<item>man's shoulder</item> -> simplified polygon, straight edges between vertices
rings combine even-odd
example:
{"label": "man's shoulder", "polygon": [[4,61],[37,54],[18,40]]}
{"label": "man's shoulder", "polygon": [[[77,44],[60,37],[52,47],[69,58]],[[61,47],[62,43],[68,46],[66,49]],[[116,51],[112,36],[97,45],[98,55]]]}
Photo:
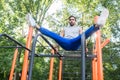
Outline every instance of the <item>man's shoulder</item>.
{"label": "man's shoulder", "polygon": [[74,28],[81,29],[82,29],[82,26],[77,26]]}
{"label": "man's shoulder", "polygon": [[82,27],[80,26],[76,26],[70,27],[72,26],[70,26],[63,27],[63,30],[68,29],[82,29]]}

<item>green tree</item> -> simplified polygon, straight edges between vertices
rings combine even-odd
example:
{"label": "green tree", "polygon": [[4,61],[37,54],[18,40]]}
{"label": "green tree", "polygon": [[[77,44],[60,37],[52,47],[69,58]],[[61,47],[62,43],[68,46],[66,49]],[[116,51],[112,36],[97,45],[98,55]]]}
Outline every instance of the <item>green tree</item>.
{"label": "green tree", "polygon": [[[0,26],[1,24],[0,29],[0,33],[4,33],[8,34],[14,38],[15,39],[24,44],[25,44],[26,40],[26,39],[21,35],[26,33],[22,33],[23,30],[24,29],[24,25],[26,21],[25,22],[25,17],[27,13],[31,13],[34,18],[38,24],[42,24],[46,15],[46,13],[49,8],[54,1],[55,0],[20,0],[22,1],[18,0],[10,0],[8,1],[4,0],[0,0]],[[6,80],[8,78],[10,70],[12,58],[13,57],[14,49],[9,48],[11,49],[9,50],[3,49],[1,48],[0,51],[1,56],[0,57],[1,64],[0,66],[3,66],[4,64],[4,67],[1,67],[0,70],[0,79],[2,80],[2,79]],[[13,43],[11,43],[13,42],[8,40],[5,38],[1,38],[0,36],[0,45],[1,47],[3,46],[11,46],[15,44]],[[23,57],[23,53],[21,56],[21,60],[24,58]],[[16,67],[19,69],[19,72],[21,67]],[[22,62],[23,61],[21,61],[20,66],[21,66]],[[25,51],[21,52],[24,53],[24,52]],[[10,62],[9,63],[9,64],[6,63]]]}
{"label": "green tree", "polygon": [[[55,0],[10,0],[0,0],[0,33],[5,33],[10,35],[14,38],[21,42],[21,43],[25,44],[25,39],[22,35],[22,32],[25,27],[24,26],[25,21],[25,17],[27,13],[31,13],[34,18],[39,25],[42,25],[45,18],[48,23],[49,21],[49,25],[52,30],[56,32],[59,32],[59,28],[60,28],[67,25],[67,19],[69,15],[74,15],[77,17],[78,25],[83,26],[83,28],[84,30],[92,24],[93,24],[93,19],[95,15],[99,15],[100,12],[103,6],[109,9],[110,13],[110,15],[105,26],[102,29],[102,36],[103,40],[107,38],[107,37],[111,37],[111,41],[109,45],[106,46],[103,50],[103,60],[104,70],[105,80],[115,80],[119,79],[119,69],[120,71],[119,65],[120,67],[119,61],[120,57],[119,56],[120,52],[119,54],[120,48],[119,50],[120,42],[119,34],[120,28],[120,1],[118,0],[74,0],[61,0],[63,4],[62,7],[62,9],[53,14],[49,15],[47,15],[47,12],[51,5]],[[11,62],[8,64],[9,61],[12,61],[12,57],[14,52],[14,49],[10,49],[8,50],[1,48],[0,49],[0,62],[1,62],[0,66],[3,66],[4,64],[4,67],[0,67],[0,79],[6,79],[10,70]],[[47,71],[48,69],[49,68],[45,66],[50,64],[46,62],[42,59],[43,60],[37,59],[39,60],[35,60],[34,72],[35,71],[37,71],[37,72],[33,74],[33,77],[37,79],[35,80],[39,79],[36,73],[44,73],[43,71],[38,71],[38,68],[38,67],[43,65],[45,68],[46,69],[41,69],[44,67],[40,67],[39,70],[43,70]],[[10,46],[14,44],[7,39],[5,38],[1,38],[0,36],[0,46],[8,45]],[[47,45],[43,42],[42,41],[43,45]],[[40,51],[43,51],[43,49],[40,49]],[[110,76],[112,75],[117,75],[115,76]],[[39,74],[42,78],[42,74],[41,75]],[[44,80],[46,76],[47,75],[45,75]],[[55,29],[52,28],[56,27],[55,28]],[[22,54],[24,52],[23,50]]]}
{"label": "green tree", "polygon": [[[61,27],[65,26],[67,25],[67,21],[66,19],[70,16],[68,15],[73,15],[77,17],[78,23],[78,25],[82,26],[84,30],[92,24],[93,24],[93,20],[94,16],[99,15],[99,14],[103,7],[108,8],[110,13],[109,18],[108,17],[107,22],[101,30],[102,32],[102,40],[103,40],[107,38],[111,38],[111,42],[103,49],[103,64],[104,70],[105,80],[110,80],[119,79],[119,72],[116,70],[119,70],[119,58],[120,60],[119,54],[120,48],[119,50],[120,40],[119,36],[120,26],[120,1],[118,0],[86,0],[62,0],[64,5],[61,11],[57,11],[59,12],[54,14],[48,19],[51,20],[50,25],[51,26],[56,25],[58,28],[56,28],[57,32],[60,32],[57,30]],[[112,74],[117,76],[109,76],[112,75]],[[91,37],[89,41],[91,42]],[[91,46],[90,44],[90,50],[91,48],[92,44]],[[112,54],[112,59],[111,57]]]}

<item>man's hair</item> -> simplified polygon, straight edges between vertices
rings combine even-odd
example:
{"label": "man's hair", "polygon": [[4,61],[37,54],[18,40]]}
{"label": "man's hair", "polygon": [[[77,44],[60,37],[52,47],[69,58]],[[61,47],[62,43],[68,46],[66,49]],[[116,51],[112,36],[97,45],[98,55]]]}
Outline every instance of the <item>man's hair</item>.
{"label": "man's hair", "polygon": [[68,19],[70,19],[72,16],[75,20],[76,22],[76,17],[72,15],[71,16],[70,15]]}

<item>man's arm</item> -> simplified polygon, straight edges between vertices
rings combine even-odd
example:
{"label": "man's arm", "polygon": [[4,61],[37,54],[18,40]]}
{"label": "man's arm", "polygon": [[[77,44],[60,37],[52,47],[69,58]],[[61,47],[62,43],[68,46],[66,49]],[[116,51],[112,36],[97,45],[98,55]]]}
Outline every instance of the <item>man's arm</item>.
{"label": "man's arm", "polygon": [[[88,52],[87,43],[86,41],[86,52]],[[81,35],[83,31],[81,27],[79,33],[80,31],[80,33]]]}
{"label": "man's arm", "polygon": [[82,28],[80,28],[79,33],[80,34],[82,34],[83,31]]}
{"label": "man's arm", "polygon": [[37,23],[35,27],[38,29],[40,28],[40,27]]}
{"label": "man's arm", "polygon": [[64,37],[65,33],[63,28],[60,32],[60,36]]}

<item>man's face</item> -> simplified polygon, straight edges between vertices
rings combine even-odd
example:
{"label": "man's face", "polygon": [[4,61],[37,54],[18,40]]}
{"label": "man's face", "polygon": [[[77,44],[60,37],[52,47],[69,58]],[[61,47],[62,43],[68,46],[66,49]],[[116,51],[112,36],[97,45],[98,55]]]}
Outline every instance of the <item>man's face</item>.
{"label": "man's face", "polygon": [[75,18],[74,17],[70,17],[69,20],[69,22],[70,26],[74,26],[76,22]]}

